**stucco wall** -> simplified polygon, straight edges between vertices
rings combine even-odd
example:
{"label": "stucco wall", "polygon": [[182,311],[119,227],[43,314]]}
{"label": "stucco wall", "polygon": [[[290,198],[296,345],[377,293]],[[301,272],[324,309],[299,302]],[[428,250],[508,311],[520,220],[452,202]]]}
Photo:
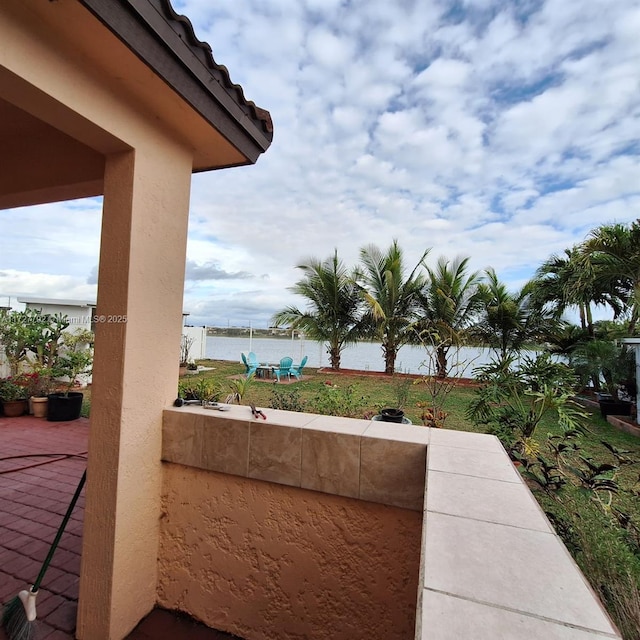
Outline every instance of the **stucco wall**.
{"label": "stucco wall", "polygon": [[379,638],[387,640],[413,638],[421,543],[422,513],[379,504],[172,464],[165,463],[160,547],[158,601],[161,606],[187,612],[211,626],[239,635],[247,640],[347,638],[352,640]]}

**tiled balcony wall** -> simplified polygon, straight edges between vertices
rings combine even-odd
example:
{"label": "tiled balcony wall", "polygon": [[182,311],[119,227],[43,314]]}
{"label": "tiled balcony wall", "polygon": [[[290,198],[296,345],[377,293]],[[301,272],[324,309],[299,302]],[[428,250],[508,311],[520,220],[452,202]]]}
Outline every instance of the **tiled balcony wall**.
{"label": "tiled balcony wall", "polygon": [[413,637],[419,578],[427,430],[414,428],[405,442],[385,435],[386,430],[367,421],[267,410],[268,421],[253,421],[249,407],[233,407],[225,414],[193,407],[165,411],[163,435],[164,482],[158,593],[160,606],[184,611],[214,627],[250,640],[346,638],[398,640]]}
{"label": "tiled balcony wall", "polygon": [[233,407],[226,413],[190,407],[165,411],[163,434],[164,485],[159,570],[159,605],[187,612],[212,626],[251,640],[314,638],[420,639],[439,640],[514,638],[565,640],[619,638],[610,620],[494,436],[270,410],[267,421],[254,420],[248,407]]}
{"label": "tiled balcony wall", "polygon": [[416,638],[434,640],[525,638],[529,640],[600,640],[620,637],[599,601],[496,438],[486,435],[434,429],[430,433],[420,586]]}

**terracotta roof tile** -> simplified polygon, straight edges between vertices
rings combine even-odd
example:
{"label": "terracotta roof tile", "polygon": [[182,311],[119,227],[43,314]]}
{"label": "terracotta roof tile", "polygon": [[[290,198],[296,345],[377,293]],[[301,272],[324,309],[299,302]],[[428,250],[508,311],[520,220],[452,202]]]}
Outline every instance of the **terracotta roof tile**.
{"label": "terracotta roof tile", "polygon": [[223,65],[216,63],[211,46],[207,43],[199,40],[195,34],[194,27],[187,16],[179,14],[173,9],[170,0],[151,0],[152,4],[160,11],[174,31],[191,49],[194,54],[210,71],[215,80],[229,93],[248,116],[261,123],[261,128],[272,140],[273,130],[273,123],[269,112],[260,108],[252,101],[246,99],[242,87],[238,84],[232,82],[227,68]]}

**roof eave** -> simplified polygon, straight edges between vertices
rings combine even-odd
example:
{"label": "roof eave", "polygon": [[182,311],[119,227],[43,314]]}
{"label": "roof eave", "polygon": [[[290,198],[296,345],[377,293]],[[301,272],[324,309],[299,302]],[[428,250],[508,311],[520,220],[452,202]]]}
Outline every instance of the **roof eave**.
{"label": "roof eave", "polygon": [[226,68],[215,62],[208,44],[199,41],[188,18],[178,15],[167,0],[79,0],[82,4],[186,102],[194,109],[214,128],[218,131],[252,163],[270,146],[273,136],[273,128],[270,114],[245,98],[241,87],[232,83]]}

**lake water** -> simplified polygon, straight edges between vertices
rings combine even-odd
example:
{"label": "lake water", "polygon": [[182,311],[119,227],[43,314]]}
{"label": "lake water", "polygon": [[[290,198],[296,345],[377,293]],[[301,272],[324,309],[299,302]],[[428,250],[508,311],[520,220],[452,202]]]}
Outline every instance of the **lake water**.
{"label": "lake water", "polygon": [[[321,343],[298,337],[290,340],[271,338],[255,338],[250,341],[248,337],[232,337],[208,336],[206,342],[206,357],[212,359],[241,362],[241,353],[254,352],[261,363],[277,364],[283,356],[291,356],[295,363],[299,363],[303,356],[308,356],[307,366],[312,368],[329,367],[329,358],[325,348]],[[348,347],[342,353],[341,368],[384,372],[383,352],[380,343],[361,342],[356,345]],[[472,377],[473,368],[489,363],[494,354],[490,349],[464,347],[459,349],[451,349],[449,353],[449,367],[451,375],[459,375],[463,377]],[[425,374],[432,372],[436,362],[424,347],[407,345],[400,348],[396,362],[396,370],[404,373]]]}

